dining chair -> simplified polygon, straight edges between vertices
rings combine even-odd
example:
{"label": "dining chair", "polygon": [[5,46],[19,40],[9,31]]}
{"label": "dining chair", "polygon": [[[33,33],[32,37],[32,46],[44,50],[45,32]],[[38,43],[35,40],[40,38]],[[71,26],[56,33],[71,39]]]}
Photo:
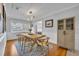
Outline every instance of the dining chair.
{"label": "dining chair", "polygon": [[43,38],[39,38],[37,41],[37,43],[42,49],[42,53],[40,54],[44,55],[47,55],[48,53],[48,49],[49,47],[48,42],[49,38],[47,37],[41,37]]}

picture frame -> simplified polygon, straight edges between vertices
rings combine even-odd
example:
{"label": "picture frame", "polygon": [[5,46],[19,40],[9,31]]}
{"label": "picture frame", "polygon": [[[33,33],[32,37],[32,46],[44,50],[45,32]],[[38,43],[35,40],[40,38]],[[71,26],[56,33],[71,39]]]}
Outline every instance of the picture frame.
{"label": "picture frame", "polygon": [[46,20],[45,23],[45,27],[53,27],[53,19],[49,19],[51,20]]}

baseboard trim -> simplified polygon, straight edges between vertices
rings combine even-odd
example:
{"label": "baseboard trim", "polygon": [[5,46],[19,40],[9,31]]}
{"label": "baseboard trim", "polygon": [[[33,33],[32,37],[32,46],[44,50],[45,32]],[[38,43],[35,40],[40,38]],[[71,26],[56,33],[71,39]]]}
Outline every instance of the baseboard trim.
{"label": "baseboard trim", "polygon": [[58,43],[51,40],[48,41],[51,43],[57,44]]}

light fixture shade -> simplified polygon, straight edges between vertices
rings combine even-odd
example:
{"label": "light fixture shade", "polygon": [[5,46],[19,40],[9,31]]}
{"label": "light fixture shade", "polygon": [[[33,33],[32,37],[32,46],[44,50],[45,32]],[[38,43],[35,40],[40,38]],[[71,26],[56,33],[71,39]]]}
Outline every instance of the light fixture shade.
{"label": "light fixture shade", "polygon": [[32,14],[32,11],[29,11],[29,14]]}

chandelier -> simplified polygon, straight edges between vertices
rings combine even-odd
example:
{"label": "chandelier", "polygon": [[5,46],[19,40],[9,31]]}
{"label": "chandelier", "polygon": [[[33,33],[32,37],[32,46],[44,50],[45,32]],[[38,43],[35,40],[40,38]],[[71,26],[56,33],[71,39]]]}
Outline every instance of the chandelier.
{"label": "chandelier", "polygon": [[33,26],[32,21],[35,17],[34,15],[33,17],[33,12],[31,11],[29,11],[30,21],[30,26],[29,30],[31,34],[32,28]]}

